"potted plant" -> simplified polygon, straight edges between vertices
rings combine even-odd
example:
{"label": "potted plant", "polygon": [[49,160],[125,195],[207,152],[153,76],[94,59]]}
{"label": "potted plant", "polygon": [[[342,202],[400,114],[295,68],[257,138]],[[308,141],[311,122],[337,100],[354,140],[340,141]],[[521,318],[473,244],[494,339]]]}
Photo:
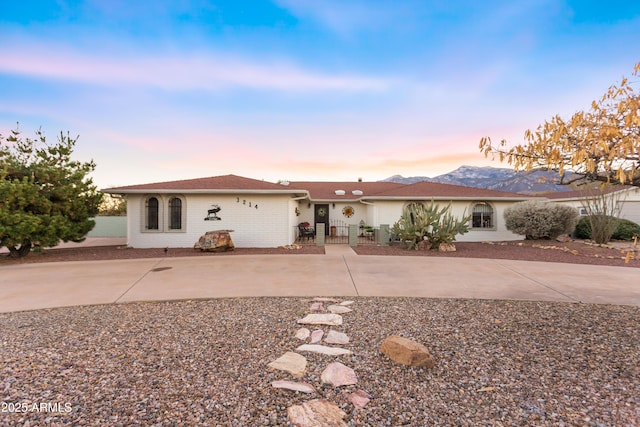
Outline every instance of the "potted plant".
{"label": "potted plant", "polygon": [[374,232],[375,230],[373,226],[365,226],[364,229],[365,235],[372,238],[374,236]]}

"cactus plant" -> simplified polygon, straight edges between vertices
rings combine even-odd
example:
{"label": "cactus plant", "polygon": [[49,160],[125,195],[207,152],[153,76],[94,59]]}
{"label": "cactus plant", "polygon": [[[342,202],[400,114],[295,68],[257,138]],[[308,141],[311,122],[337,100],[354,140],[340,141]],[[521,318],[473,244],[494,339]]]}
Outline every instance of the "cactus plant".
{"label": "cactus plant", "polygon": [[418,245],[421,241],[426,240],[432,248],[438,248],[441,243],[452,243],[455,239],[456,235],[468,232],[470,228],[469,224],[471,216],[464,215],[461,219],[454,217],[451,212],[451,204],[441,207],[433,201],[427,206],[417,203],[412,203],[404,209],[400,220],[393,225],[392,230],[392,234],[406,247],[410,249],[418,249]]}

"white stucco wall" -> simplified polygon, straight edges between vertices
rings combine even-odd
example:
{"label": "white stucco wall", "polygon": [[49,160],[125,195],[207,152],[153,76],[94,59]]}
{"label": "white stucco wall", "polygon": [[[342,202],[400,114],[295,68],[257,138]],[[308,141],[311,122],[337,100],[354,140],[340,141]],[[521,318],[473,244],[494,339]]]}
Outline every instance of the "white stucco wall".
{"label": "white stucco wall", "polygon": [[[128,244],[133,247],[145,248],[154,247],[192,247],[199,237],[207,231],[222,229],[234,230],[231,234],[236,247],[276,247],[294,242],[297,236],[297,224],[303,222],[314,223],[314,202],[309,206],[308,200],[294,200],[288,195],[180,195],[184,202],[183,231],[167,230],[168,216],[168,200],[174,195],[162,194],[152,194],[160,200],[160,231],[144,231],[144,201],[148,195],[129,195],[127,199],[129,215],[127,221]],[[330,225],[360,224],[362,220],[366,225],[377,226],[384,224],[391,226],[398,220],[407,201],[397,200],[395,201],[377,201],[366,204],[358,202],[336,202],[335,207],[329,202],[329,213]],[[505,229],[503,211],[515,202],[489,201],[494,209],[494,217],[495,227],[490,229],[472,229],[466,234],[457,236],[457,241],[487,241],[520,240],[524,238]],[[484,200],[472,201],[452,201],[453,214],[459,217],[471,212],[473,204]],[[214,204],[220,206],[219,221],[205,221],[207,210]],[[345,206],[351,206],[355,214],[349,218],[345,217],[342,211]],[[640,194],[636,194],[635,206],[640,206]],[[447,205],[449,201],[438,201],[442,205]],[[421,201],[427,205],[430,201]]]}
{"label": "white stucco wall", "polygon": [[313,225],[314,219],[314,206],[312,203],[309,207],[309,200],[298,200],[296,206],[299,211],[299,215],[295,219],[295,224],[296,226],[301,223],[306,222]]}
{"label": "white stucco wall", "polygon": [[[620,218],[626,219],[634,222],[640,224],[640,187],[627,190],[624,194],[620,195],[619,203],[622,203],[622,208],[620,214]],[[551,200],[554,202],[574,207],[578,209],[582,207],[582,203],[580,199],[573,199],[569,200]]]}
{"label": "white stucco wall", "polygon": [[[513,205],[516,202],[492,201],[487,201],[494,209],[494,227],[490,229],[478,229],[471,228],[469,232],[464,235],[457,237],[457,241],[466,241],[470,242],[487,241],[500,241],[523,240],[524,236],[516,234],[506,229],[504,217],[504,212],[508,207]],[[483,202],[483,200],[478,200],[473,202],[455,202],[453,210],[454,214],[461,216],[466,208],[466,213],[471,214],[474,203]]]}
{"label": "white stucco wall", "polygon": [[288,225],[289,223],[288,231],[288,244],[294,243],[297,237],[298,233],[299,216],[296,212],[296,208],[300,213],[299,206],[299,201],[291,199],[288,202]]}
{"label": "white stucco wall", "polygon": [[640,224],[640,188],[635,188],[628,191],[623,207],[621,217],[634,222]]}
{"label": "white stucco wall", "polygon": [[[365,225],[371,225],[375,224],[371,220],[371,207],[356,201],[357,202],[336,202],[334,207],[333,202],[319,204],[329,204],[328,214],[329,216],[329,226],[333,225],[340,226],[347,226],[351,224],[359,225],[360,221],[364,221]],[[309,208],[309,200],[300,200],[297,206],[301,214],[295,218],[295,225],[303,222],[314,223],[314,209],[315,203],[311,203]],[[350,217],[346,217],[343,213],[343,209],[348,206],[352,207],[354,214]]]}
{"label": "white stucco wall", "polygon": [[[359,226],[361,221],[364,221],[365,225],[369,225],[367,222],[367,207],[358,202],[337,202],[334,207],[332,203],[329,204],[329,225],[335,225],[341,228],[339,232],[344,235],[348,235],[348,231],[347,227],[352,224]],[[352,216],[348,217],[343,214],[343,209],[346,207],[351,207],[353,212]]]}
{"label": "white stucco wall", "polygon": [[[522,240],[523,236],[517,235],[506,229],[503,216],[505,209],[513,204],[513,202],[490,201],[489,203],[493,206],[495,227],[490,229],[472,229],[467,233],[456,237],[456,241],[466,241],[470,242],[481,241],[495,241]],[[401,217],[403,208],[408,203],[405,201],[378,201],[374,203],[378,218],[377,225],[384,224],[391,226]],[[485,200],[472,201],[455,201],[451,202],[453,215],[457,217],[461,217],[466,213],[467,215],[471,213],[473,205],[478,202],[482,202]],[[440,205],[445,206],[450,203],[447,201],[437,201]],[[420,201],[426,205],[431,201]]]}
{"label": "white stucco wall", "polygon": [[[144,201],[148,195],[131,195],[127,196],[128,210],[128,245],[139,248],[162,247],[192,247],[199,237],[207,231],[222,229],[234,230],[231,235],[236,247],[275,247],[291,243],[295,223],[291,222],[293,208],[289,195],[264,195],[260,194],[230,195],[182,195],[184,202],[183,231],[165,230],[168,219],[168,199],[174,195],[152,194],[160,199],[160,231],[144,231]],[[217,214],[219,221],[205,221],[207,210],[214,204],[218,205],[221,209]]]}

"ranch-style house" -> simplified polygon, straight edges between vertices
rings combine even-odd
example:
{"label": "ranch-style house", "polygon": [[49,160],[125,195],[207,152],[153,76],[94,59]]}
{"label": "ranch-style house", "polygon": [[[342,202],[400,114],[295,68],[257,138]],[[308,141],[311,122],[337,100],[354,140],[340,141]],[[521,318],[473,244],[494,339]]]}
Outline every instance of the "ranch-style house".
{"label": "ranch-style house", "polygon": [[408,184],[388,182],[329,182],[315,181],[274,183],[233,175],[220,176],[109,188],[103,192],[125,197],[127,201],[127,237],[129,246],[139,248],[166,247],[191,247],[207,231],[224,229],[233,230],[231,234],[236,247],[275,247],[291,244],[302,239],[316,239],[314,235],[301,236],[301,230],[313,230],[314,234],[322,233],[328,238],[346,234],[350,228],[360,235],[372,235],[377,229],[391,226],[399,219],[405,207],[412,203],[430,203],[433,199],[437,204],[451,205],[454,216],[471,215],[471,231],[458,237],[458,241],[498,241],[523,239],[505,228],[503,212],[509,205],[533,198],[529,195],[427,182]]}

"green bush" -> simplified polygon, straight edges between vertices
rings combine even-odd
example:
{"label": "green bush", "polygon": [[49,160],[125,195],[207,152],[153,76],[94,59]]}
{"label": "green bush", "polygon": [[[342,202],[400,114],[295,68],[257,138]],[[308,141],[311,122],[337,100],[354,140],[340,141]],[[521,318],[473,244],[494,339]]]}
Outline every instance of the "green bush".
{"label": "green bush", "polygon": [[591,225],[588,216],[581,217],[576,226],[574,233],[575,237],[579,239],[591,239]]}
{"label": "green bush", "polygon": [[507,229],[517,234],[524,235],[528,240],[547,239],[553,239],[562,234],[566,234],[571,233],[574,229],[578,220],[578,213],[577,209],[564,205],[554,203],[531,200],[517,203],[506,209],[504,215]]}
{"label": "green bush", "polygon": [[[640,225],[629,220],[619,218],[617,226],[611,237],[613,240],[632,240],[634,236],[640,236]],[[578,222],[575,229],[575,237],[582,239],[592,239],[591,228],[589,217],[582,217]]]}
{"label": "green bush", "polygon": [[624,219],[620,219],[616,230],[612,236],[612,239],[619,240],[632,240],[636,236],[640,237],[640,225],[636,223],[629,220]]}

